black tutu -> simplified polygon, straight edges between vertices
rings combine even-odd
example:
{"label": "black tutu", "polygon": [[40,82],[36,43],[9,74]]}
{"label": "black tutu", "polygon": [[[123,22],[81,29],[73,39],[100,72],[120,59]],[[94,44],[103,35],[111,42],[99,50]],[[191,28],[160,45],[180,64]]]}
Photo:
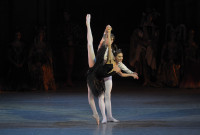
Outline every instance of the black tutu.
{"label": "black tutu", "polygon": [[113,65],[111,64],[104,64],[104,56],[106,49],[106,48],[103,44],[102,47],[98,50],[96,58],[96,61],[93,67],[88,70],[87,75],[87,83],[91,90],[94,96],[98,97],[99,96],[103,93],[105,92],[105,85],[104,78],[109,76],[113,76],[111,75],[115,74],[115,71],[114,71],[110,73],[109,72],[113,69]]}

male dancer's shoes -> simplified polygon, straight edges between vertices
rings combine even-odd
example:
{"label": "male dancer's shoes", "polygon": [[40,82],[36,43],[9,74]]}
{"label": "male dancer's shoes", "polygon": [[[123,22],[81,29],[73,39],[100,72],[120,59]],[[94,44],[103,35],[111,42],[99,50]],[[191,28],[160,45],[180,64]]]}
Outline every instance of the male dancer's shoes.
{"label": "male dancer's shoes", "polygon": [[105,118],[104,118],[101,123],[104,124],[108,123],[107,122],[107,119]]}
{"label": "male dancer's shoes", "polygon": [[99,125],[99,118],[98,114],[94,114],[93,117],[96,121],[97,125]]}
{"label": "male dancer's shoes", "polygon": [[109,119],[108,117],[108,122],[115,122],[115,123],[120,121],[112,117],[110,117]]}

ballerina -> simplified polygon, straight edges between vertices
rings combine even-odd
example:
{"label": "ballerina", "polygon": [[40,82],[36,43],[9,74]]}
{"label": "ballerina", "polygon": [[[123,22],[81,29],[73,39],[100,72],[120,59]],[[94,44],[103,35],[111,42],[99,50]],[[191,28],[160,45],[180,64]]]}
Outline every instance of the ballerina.
{"label": "ballerina", "polygon": [[[120,67],[119,69],[118,63],[122,63],[116,61],[111,51],[111,43],[112,45],[111,37],[111,33],[112,27],[109,25],[106,26],[105,35],[103,39],[104,40],[101,40],[99,48],[96,57],[94,52],[93,45],[93,40],[91,28],[90,23],[91,18],[90,14],[87,14],[86,18],[87,34],[87,41],[88,57],[88,61],[89,69],[87,75],[88,96],[88,100],[90,105],[93,112],[93,116],[96,120],[97,124],[99,124],[99,117],[94,100],[94,96],[99,98],[99,106],[103,118],[102,123],[107,123],[107,118],[105,114],[105,106],[104,97],[109,95],[108,99],[110,100],[110,94],[107,95],[105,94],[107,89],[105,83],[105,78],[109,77],[116,73],[123,77],[132,77],[138,80],[138,76],[136,72],[128,74],[126,73],[122,73]],[[118,120],[114,119],[110,111],[109,117],[109,121],[116,122],[118,122]],[[106,51],[108,47],[108,53],[107,58],[108,59],[104,60],[106,52]],[[111,107],[110,101],[108,105],[108,107]],[[110,92],[111,91],[107,92],[110,93]]]}

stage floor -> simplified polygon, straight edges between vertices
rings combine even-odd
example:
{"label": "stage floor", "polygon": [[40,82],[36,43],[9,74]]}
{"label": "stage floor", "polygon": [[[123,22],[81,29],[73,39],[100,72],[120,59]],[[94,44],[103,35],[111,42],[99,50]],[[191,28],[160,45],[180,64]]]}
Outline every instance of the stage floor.
{"label": "stage floor", "polygon": [[[36,91],[2,91],[0,94],[0,135],[80,135],[134,135],[199,135],[200,131],[200,89],[187,89],[165,88],[152,88],[139,86],[128,82],[124,83],[114,82],[112,94],[112,109],[114,117],[121,121],[118,123],[111,123],[96,125],[95,121],[92,117],[92,112],[88,103],[87,96],[87,88],[85,84],[81,83],[73,87],[55,91],[44,92]],[[97,103],[96,105],[100,115],[100,112]]]}

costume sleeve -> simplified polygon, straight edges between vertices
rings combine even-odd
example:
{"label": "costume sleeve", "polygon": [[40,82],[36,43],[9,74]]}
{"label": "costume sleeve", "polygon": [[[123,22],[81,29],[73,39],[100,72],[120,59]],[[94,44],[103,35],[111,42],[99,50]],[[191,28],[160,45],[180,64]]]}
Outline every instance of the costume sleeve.
{"label": "costume sleeve", "polygon": [[134,72],[129,69],[121,62],[119,62],[118,65],[120,69],[129,74],[134,73]]}
{"label": "costume sleeve", "polygon": [[[104,61],[107,61],[108,55],[108,48],[107,46],[104,56]],[[114,55],[111,51],[112,58],[114,59]]]}
{"label": "costume sleeve", "polygon": [[107,61],[108,49],[107,47],[104,55],[104,61]]}

